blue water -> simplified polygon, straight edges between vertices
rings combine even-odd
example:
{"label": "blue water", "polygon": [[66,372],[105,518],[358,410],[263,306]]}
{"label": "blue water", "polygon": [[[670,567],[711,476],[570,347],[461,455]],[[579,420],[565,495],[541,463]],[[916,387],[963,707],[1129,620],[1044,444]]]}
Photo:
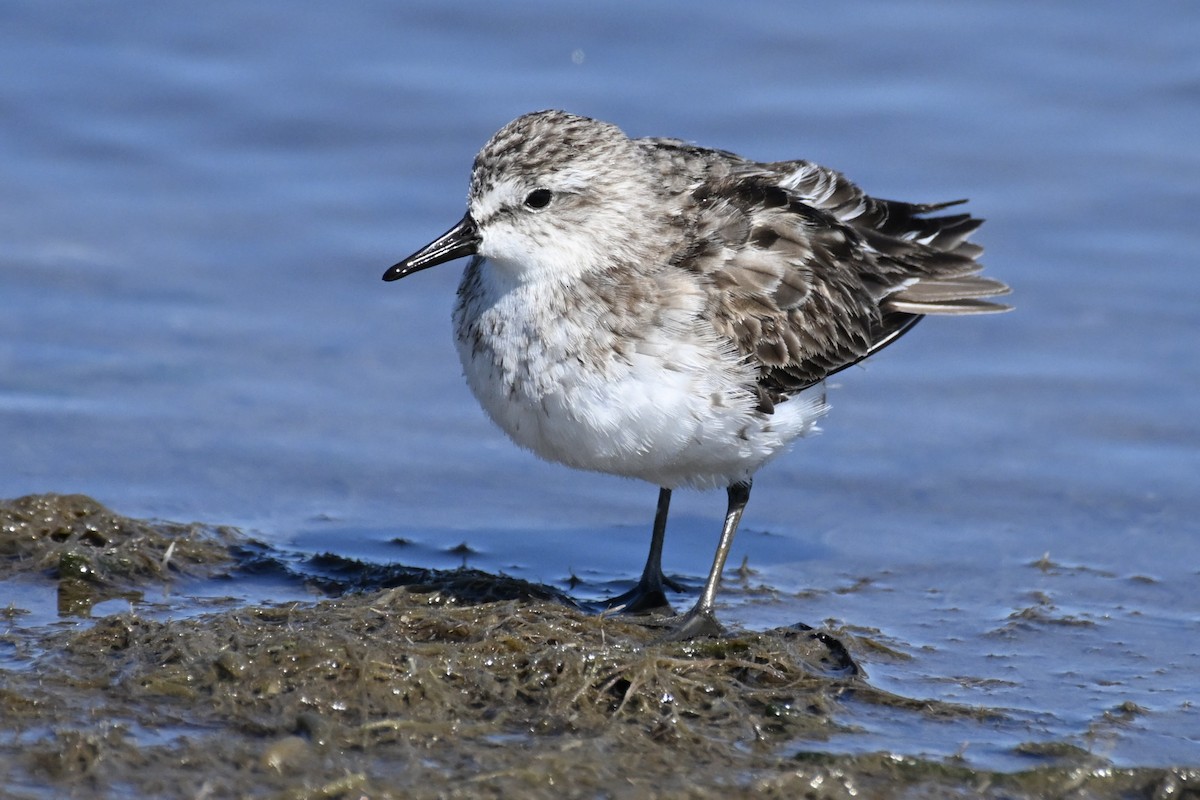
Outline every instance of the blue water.
{"label": "blue water", "polygon": [[[447,319],[459,270],[450,266],[385,286],[382,270],[460,218],[472,155],[497,127],[522,112],[552,106],[611,120],[635,135],[672,135],[766,159],[805,157],[841,169],[877,196],[924,201],[971,197],[990,274],[1013,284],[1015,314],[970,320],[930,320],[875,361],[839,376],[824,432],[761,472],[733,557],[756,571],[744,586],[730,579],[725,617],[751,626],[828,620],[877,631],[912,660],[867,663],[872,682],[903,694],[1012,709],[1008,724],[944,724],[846,711],[863,729],[823,746],[935,755],[959,752],[980,765],[1020,768],[1014,744],[1063,737],[1121,764],[1200,763],[1200,381],[1196,342],[1200,321],[1200,147],[1200,8],[1186,4],[984,2],[762,3],[738,7],[709,0],[684,6],[635,4],[576,9],[555,3],[188,4],[169,2],[7,4],[0,16],[0,495],[84,491],[126,514],[239,525],[281,546],[447,567],[463,561],[449,549],[467,541],[470,565],[564,585],[573,573],[597,597],[633,579],[641,567],[656,489],[542,463],[511,446],[485,419],[462,383]],[[666,552],[667,571],[695,581],[708,569],[724,497],[678,494]],[[1130,701],[1146,710],[1126,725],[1108,725],[1103,713]]]}

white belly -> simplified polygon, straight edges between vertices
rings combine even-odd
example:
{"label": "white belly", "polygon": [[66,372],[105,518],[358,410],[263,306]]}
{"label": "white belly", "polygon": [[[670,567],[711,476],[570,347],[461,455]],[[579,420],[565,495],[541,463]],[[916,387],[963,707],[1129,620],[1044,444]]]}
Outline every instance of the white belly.
{"label": "white belly", "polygon": [[646,480],[660,486],[710,488],[745,480],[795,438],[812,429],[826,408],[820,389],[777,406],[773,415],[758,412],[751,370],[690,314],[688,319],[645,328],[634,337],[620,336],[606,320],[589,318],[587,313],[540,313],[548,308],[564,308],[564,296],[534,296],[535,289],[522,286],[490,298],[461,298],[455,313],[458,350],[469,386],[489,416],[518,444],[547,459],[579,468]]}

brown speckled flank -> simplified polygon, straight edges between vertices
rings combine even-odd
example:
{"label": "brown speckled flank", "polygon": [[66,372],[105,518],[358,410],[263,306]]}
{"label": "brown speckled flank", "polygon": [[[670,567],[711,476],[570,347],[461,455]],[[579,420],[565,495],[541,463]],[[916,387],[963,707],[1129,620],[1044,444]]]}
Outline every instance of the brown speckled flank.
{"label": "brown speckled flank", "polygon": [[472,256],[460,285],[454,317],[459,353],[469,385],[489,415],[517,444],[568,466],[645,479],[661,487],[649,559],[638,587],[612,601],[615,611],[645,611],[667,606],[660,556],[672,488],[726,486],[730,502],[712,570],[696,606],[674,621],[673,637],[719,632],[713,611],[720,576],[756,470],[815,425],[826,410],[821,381],[892,343],[925,315],[964,315],[1008,310],[991,299],[1009,292],[1004,283],[980,276],[980,247],[967,240],[982,222],[964,213],[943,213],[955,203],[915,204],[871,198],[835,171],[804,161],[764,163],[670,139],[632,139],[610,124],[553,110],[521,116],[501,129],[475,158],[465,217],[446,234],[386,271],[387,281],[463,256]]}

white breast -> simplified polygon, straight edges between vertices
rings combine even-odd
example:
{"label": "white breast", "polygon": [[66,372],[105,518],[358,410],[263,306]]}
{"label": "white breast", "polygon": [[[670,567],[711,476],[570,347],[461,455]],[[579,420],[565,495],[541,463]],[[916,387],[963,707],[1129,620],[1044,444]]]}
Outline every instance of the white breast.
{"label": "white breast", "polygon": [[637,478],[671,489],[685,485],[701,488],[722,487],[746,478],[796,437],[812,429],[827,407],[819,390],[780,404],[770,416],[754,410],[758,399],[750,390],[754,373],[701,321],[698,306],[676,296],[674,313],[659,317],[633,336],[615,334],[604,309],[583,307],[567,285],[510,284],[484,264],[464,277],[455,314],[456,339],[467,382],[487,414],[518,444],[549,460],[578,468]]}

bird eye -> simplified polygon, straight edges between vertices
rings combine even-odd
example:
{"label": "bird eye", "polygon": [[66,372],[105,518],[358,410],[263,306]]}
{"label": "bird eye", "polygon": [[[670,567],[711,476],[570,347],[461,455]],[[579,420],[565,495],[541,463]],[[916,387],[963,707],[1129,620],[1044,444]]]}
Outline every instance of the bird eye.
{"label": "bird eye", "polygon": [[545,208],[550,202],[552,198],[552,192],[548,189],[540,188],[532,191],[528,194],[524,201],[525,206],[531,209],[538,210]]}

